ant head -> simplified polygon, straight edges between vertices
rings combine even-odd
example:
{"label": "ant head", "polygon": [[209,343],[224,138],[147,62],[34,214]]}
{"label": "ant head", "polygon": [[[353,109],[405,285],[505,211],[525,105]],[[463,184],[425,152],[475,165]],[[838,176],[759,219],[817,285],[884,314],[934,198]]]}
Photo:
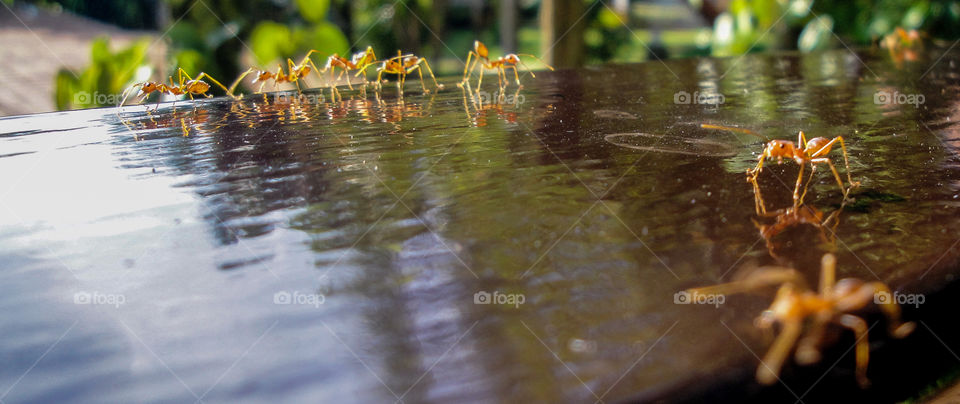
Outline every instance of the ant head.
{"label": "ant head", "polygon": [[475,51],[479,56],[484,58],[488,58],[489,54],[489,52],[487,48],[483,43],[478,40],[476,40],[474,45]]}
{"label": "ant head", "polygon": [[294,72],[296,76],[301,78],[306,77],[310,73],[312,68],[308,65],[303,65],[297,67]]}
{"label": "ant head", "polygon": [[503,58],[504,62],[514,65],[518,64],[520,61],[519,56],[515,54],[508,54]]}
{"label": "ant head", "polygon": [[406,67],[411,67],[415,65],[419,62],[420,58],[416,56],[408,56],[404,58],[403,59],[403,65]]}
{"label": "ant head", "polygon": [[793,157],[795,153],[795,146],[793,142],[785,140],[772,140],[767,145],[764,151],[765,158],[774,158]]}
{"label": "ant head", "polygon": [[147,94],[158,90],[158,83],[150,82],[146,82],[141,85],[140,93],[143,94]]}

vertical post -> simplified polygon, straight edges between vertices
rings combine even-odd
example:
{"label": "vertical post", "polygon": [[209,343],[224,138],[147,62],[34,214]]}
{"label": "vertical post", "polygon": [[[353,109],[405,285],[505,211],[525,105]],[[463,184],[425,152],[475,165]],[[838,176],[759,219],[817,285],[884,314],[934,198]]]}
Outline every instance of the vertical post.
{"label": "vertical post", "polygon": [[499,19],[500,43],[503,53],[516,53],[518,48],[517,39],[518,7],[517,0],[501,0],[499,10]]}
{"label": "vertical post", "polygon": [[435,35],[431,35],[432,51],[431,55],[432,60],[438,60],[441,53],[448,52],[441,38],[446,38],[446,27],[448,4],[448,0],[433,0],[430,12],[431,18],[431,27]]}
{"label": "vertical post", "polygon": [[582,0],[542,0],[540,14],[541,40],[541,52],[544,60],[555,67],[573,67],[582,66],[585,61],[585,52],[584,35],[586,18],[581,18],[587,10]]}

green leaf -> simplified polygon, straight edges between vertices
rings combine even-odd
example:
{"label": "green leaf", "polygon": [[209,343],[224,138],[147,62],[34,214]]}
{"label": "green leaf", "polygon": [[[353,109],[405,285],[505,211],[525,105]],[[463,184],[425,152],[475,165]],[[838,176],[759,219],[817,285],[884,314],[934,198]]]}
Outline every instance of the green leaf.
{"label": "green leaf", "polygon": [[104,37],[101,37],[94,40],[91,47],[91,51],[92,59],[93,63],[107,63],[113,58],[109,50],[109,44],[108,39]]}
{"label": "green leaf", "polygon": [[291,30],[284,25],[268,21],[262,22],[255,27],[250,37],[250,43],[255,57],[260,65],[265,65],[269,63],[283,58],[294,53],[294,47],[291,40],[292,36]]}
{"label": "green leaf", "polygon": [[304,54],[310,50],[315,49],[325,56],[334,53],[338,53],[345,56],[349,51],[349,41],[339,28],[332,23],[322,22],[311,29],[305,30],[303,35],[298,38],[297,45],[297,54]]}
{"label": "green leaf", "polygon": [[66,69],[61,68],[58,72],[55,78],[55,102],[58,110],[63,110],[70,109],[74,104],[76,90],[78,86],[78,82],[73,73]]}
{"label": "green leaf", "polygon": [[296,2],[301,15],[308,21],[315,23],[326,21],[326,17],[330,4],[329,0],[297,0]]}
{"label": "green leaf", "polygon": [[198,74],[206,68],[206,59],[202,53],[192,49],[187,49],[176,53],[174,57],[177,67],[182,68],[190,74]]}

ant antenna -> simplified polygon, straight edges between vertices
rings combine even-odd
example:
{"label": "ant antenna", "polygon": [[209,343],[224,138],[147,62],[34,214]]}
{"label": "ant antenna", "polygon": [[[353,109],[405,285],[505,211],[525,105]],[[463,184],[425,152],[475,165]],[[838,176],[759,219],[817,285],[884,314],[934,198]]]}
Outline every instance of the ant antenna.
{"label": "ant antenna", "polygon": [[701,124],[700,127],[706,129],[723,130],[733,132],[741,133],[751,135],[762,139],[765,141],[771,140],[766,136],[745,128],[733,127],[719,125],[709,124]]}
{"label": "ant antenna", "polygon": [[121,100],[117,106],[117,114],[119,117],[121,110],[121,108],[125,103],[127,99],[130,94],[131,90],[138,87],[138,85],[141,89],[142,87],[145,83],[137,83],[133,85],[132,85],[125,90],[124,90],[122,99]]}

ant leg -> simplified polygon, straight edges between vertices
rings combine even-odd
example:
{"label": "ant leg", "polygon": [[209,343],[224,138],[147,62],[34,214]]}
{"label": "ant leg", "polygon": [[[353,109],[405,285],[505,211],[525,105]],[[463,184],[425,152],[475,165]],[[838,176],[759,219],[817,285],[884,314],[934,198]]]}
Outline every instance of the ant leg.
{"label": "ant leg", "polygon": [[808,180],[804,186],[804,190],[800,198],[801,201],[805,200],[805,197],[808,191],[810,184],[813,180],[814,174],[815,174],[816,166],[814,163],[811,163],[811,172],[809,176],[808,175]]}
{"label": "ant leg", "polygon": [[474,53],[471,49],[468,54],[468,57],[465,64],[464,69],[463,77],[461,81],[461,87],[463,82],[464,83],[468,81],[468,71],[470,71],[470,67],[472,60],[472,58]]}
{"label": "ant leg", "polygon": [[827,252],[821,259],[821,272],[819,288],[820,294],[825,297],[832,295],[832,291],[835,284],[836,272],[836,256]]}
{"label": "ant leg", "polygon": [[802,279],[796,270],[783,267],[763,267],[750,274],[744,279],[727,283],[697,288],[687,289],[686,292],[693,294],[711,294],[715,295],[740,293],[778,284],[791,283],[802,283]]}
{"label": "ant leg", "polygon": [[844,188],[841,178],[835,166],[829,158],[823,157],[825,158],[820,158],[811,160],[812,162],[819,163],[827,163],[831,170],[835,178],[841,191],[843,196],[843,200],[842,204],[846,204],[849,192],[852,188],[852,186],[849,188]]}
{"label": "ant leg", "polygon": [[[532,54],[517,54],[517,56],[523,56],[530,57],[536,60],[542,64],[548,69],[552,71],[556,70],[551,66],[550,65],[545,63],[543,60]],[[529,68],[526,69],[530,70]]]}
{"label": "ant leg", "polygon": [[911,322],[902,323],[900,318],[901,314],[901,310],[898,304],[893,298],[893,294],[889,288],[881,282],[873,282],[862,285],[854,291],[849,294],[836,299],[836,309],[840,312],[849,312],[861,309],[869,303],[874,302],[888,319],[888,330],[891,336],[898,338],[903,338],[910,334],[915,328],[915,324]]}
{"label": "ant leg", "polygon": [[345,68],[337,78],[337,80],[339,80],[341,76],[345,77],[345,80],[348,85],[349,90],[353,90],[352,83],[351,83],[349,78],[348,69]]}
{"label": "ant leg", "polygon": [[507,68],[511,68],[514,70],[516,83],[519,86],[517,87],[522,87],[519,77],[518,70],[516,66],[507,66]]}
{"label": "ant leg", "polygon": [[807,145],[807,141],[805,137],[805,135],[803,131],[799,131],[798,134],[798,138],[797,143],[799,147],[801,150],[805,149]]}
{"label": "ant leg", "polygon": [[748,182],[756,182],[759,175],[762,170],[765,157],[762,153],[758,161],[757,166],[752,170],[748,169],[746,171],[748,178]]}
{"label": "ant leg", "polygon": [[765,203],[762,197],[759,185],[756,178],[748,178],[748,180],[752,185],[754,190],[755,202],[755,209],[757,214],[762,216],[767,214],[765,207]]}
{"label": "ant leg", "polygon": [[183,86],[185,82],[184,77],[186,77],[186,80],[193,80],[182,68],[178,68],[178,79],[179,87],[183,87]]}
{"label": "ant leg", "polygon": [[231,85],[228,90],[228,94],[232,96],[234,95],[233,92],[242,80],[254,70],[252,67],[245,72],[240,75]]}
{"label": "ant leg", "polygon": [[848,177],[848,181],[850,184],[851,189],[859,186],[861,184],[852,180],[852,175],[850,171],[847,151],[845,147],[844,139],[840,136],[837,136],[818,150],[811,155],[811,157],[820,157],[826,155],[834,144],[839,141],[844,158],[845,168],[847,172]]}
{"label": "ant leg", "polygon": [[484,68],[487,66],[482,66],[480,70],[480,73],[477,86],[478,88],[478,94],[481,90],[482,81],[484,74]]}
{"label": "ant leg", "polygon": [[818,362],[821,358],[821,354],[818,348],[826,332],[827,326],[831,321],[833,312],[820,312],[814,317],[813,322],[805,336],[799,340],[795,354],[795,359],[798,364],[807,365]]}
{"label": "ant leg", "polygon": [[856,316],[849,314],[844,314],[839,317],[839,323],[845,327],[850,329],[855,333],[856,341],[856,375],[859,385],[863,388],[868,387],[870,383],[866,376],[866,372],[869,359],[869,344],[867,338],[868,328],[864,320]]}
{"label": "ant leg", "polygon": [[783,328],[758,368],[756,376],[758,381],[762,384],[768,385],[772,384],[780,378],[778,376],[785,359],[794,345],[802,329],[802,321],[798,319],[791,319],[784,323]]}
{"label": "ant leg", "polygon": [[[435,87],[438,91],[444,88],[444,86],[443,85],[438,83],[430,66],[426,59],[421,59],[421,60],[426,67],[429,75],[430,75],[433,81],[434,81]],[[422,77],[421,80],[422,82]]]}
{"label": "ant leg", "polygon": [[226,87],[214,78],[208,74],[204,72],[202,72],[198,75],[197,79],[199,80],[204,78],[204,77],[208,79],[222,89],[228,93],[226,94],[232,98],[237,99]]}
{"label": "ant leg", "polygon": [[793,202],[794,200],[793,209],[797,209],[802,202],[799,191],[802,182],[802,178],[804,173],[804,164],[799,164],[800,169],[796,183],[793,195]]}
{"label": "ant leg", "polygon": [[430,92],[431,91],[427,88],[423,79],[422,70],[421,66],[419,64],[407,70],[405,74],[407,74],[412,73],[415,69],[418,73],[419,77],[421,81],[421,84],[424,94],[429,94]]}
{"label": "ant leg", "polygon": [[378,94],[382,87],[382,75],[384,71],[381,67],[379,70],[378,68],[378,73],[376,82],[375,86],[376,92],[377,90]]}

